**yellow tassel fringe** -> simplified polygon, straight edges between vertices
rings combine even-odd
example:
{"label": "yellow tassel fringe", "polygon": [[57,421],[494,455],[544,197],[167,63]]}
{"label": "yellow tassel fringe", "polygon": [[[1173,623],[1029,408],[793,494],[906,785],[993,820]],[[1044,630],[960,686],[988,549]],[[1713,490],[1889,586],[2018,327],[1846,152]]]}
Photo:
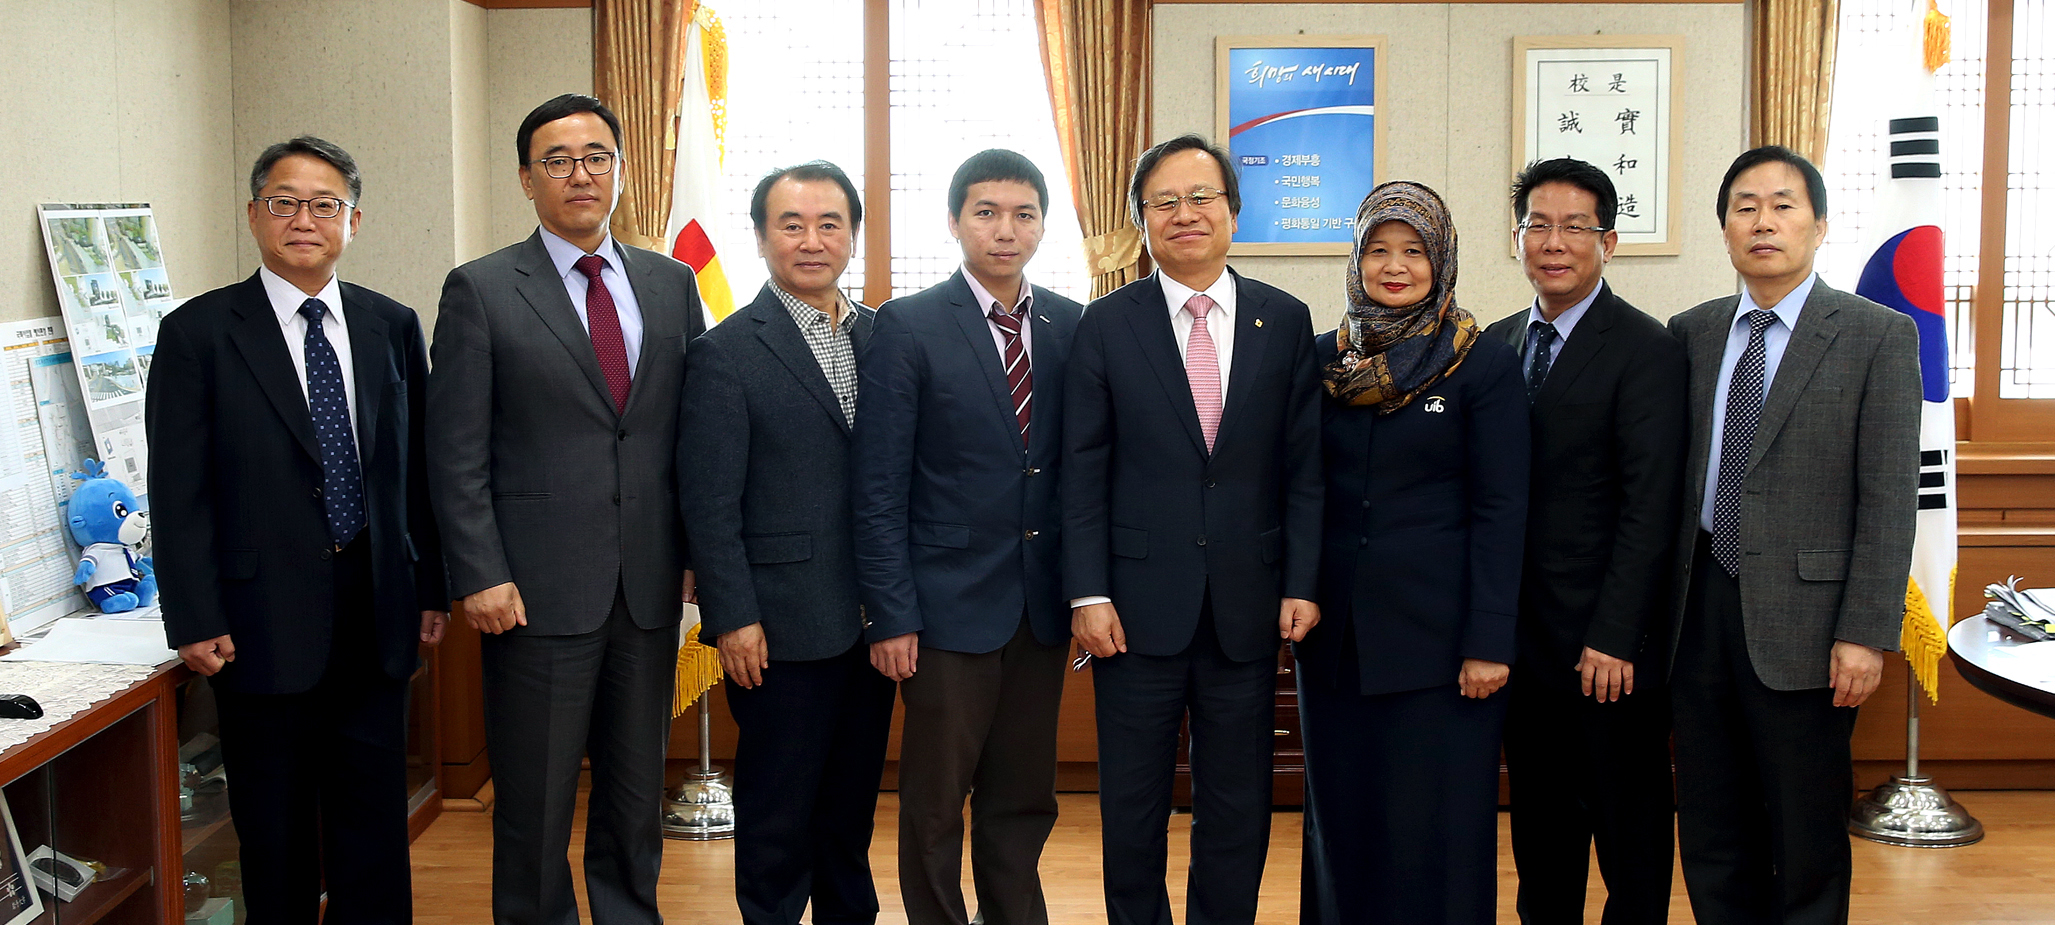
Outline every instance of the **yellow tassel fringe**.
{"label": "yellow tassel fringe", "polygon": [[677,656],[673,717],[681,715],[715,684],[723,678],[716,650],[699,642],[700,626],[696,624],[690,631]]}

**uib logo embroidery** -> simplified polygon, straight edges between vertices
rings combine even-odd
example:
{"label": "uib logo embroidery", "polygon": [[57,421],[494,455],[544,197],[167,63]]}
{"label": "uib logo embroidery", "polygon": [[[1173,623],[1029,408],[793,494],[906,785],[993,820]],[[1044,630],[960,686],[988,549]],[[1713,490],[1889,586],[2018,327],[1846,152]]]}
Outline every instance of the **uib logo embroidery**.
{"label": "uib logo embroidery", "polygon": [[1445,411],[1445,399],[1441,396],[1430,396],[1422,405],[1423,411],[1430,413],[1441,413]]}

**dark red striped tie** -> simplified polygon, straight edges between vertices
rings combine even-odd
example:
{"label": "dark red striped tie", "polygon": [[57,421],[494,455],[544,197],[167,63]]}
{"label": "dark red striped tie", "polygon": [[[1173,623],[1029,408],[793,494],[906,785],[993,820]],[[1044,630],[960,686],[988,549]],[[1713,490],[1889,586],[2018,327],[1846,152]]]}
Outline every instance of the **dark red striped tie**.
{"label": "dark red striped tie", "polygon": [[1032,372],[1030,359],[1022,342],[1022,328],[1025,318],[1025,310],[1010,313],[1002,310],[995,301],[988,314],[993,323],[1005,337],[1003,359],[1015,413],[1024,447],[1028,442],[1032,395]]}
{"label": "dark red striped tie", "polygon": [[576,260],[575,267],[589,278],[586,300],[588,329],[600,367],[607,381],[617,412],[624,412],[630,388],[630,374],[623,335],[614,301],[600,276],[605,262],[599,255],[585,255]]}

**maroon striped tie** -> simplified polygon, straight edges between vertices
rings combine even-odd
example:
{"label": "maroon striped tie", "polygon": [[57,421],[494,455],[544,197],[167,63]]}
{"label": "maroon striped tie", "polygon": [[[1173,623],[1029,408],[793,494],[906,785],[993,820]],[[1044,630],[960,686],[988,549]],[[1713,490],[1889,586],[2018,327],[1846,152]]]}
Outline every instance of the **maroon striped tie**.
{"label": "maroon striped tie", "polygon": [[1006,339],[1003,358],[1015,413],[1024,447],[1028,442],[1032,395],[1032,372],[1030,360],[1022,342],[1022,328],[1026,311],[1006,312],[1001,310],[999,303],[995,302],[988,316]]}
{"label": "maroon striped tie", "polygon": [[605,259],[597,255],[584,255],[574,265],[589,278],[586,302],[588,329],[600,367],[607,381],[617,412],[623,412],[630,388],[630,374],[623,335],[614,301],[600,276]]}

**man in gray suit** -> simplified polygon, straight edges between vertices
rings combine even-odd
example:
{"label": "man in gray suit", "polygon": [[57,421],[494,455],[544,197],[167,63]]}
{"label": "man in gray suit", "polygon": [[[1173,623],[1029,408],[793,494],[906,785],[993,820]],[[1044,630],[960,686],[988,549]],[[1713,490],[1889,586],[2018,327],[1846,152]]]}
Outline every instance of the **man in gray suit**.
{"label": "man in gray suit", "polygon": [[1854,295],[1833,290],[1813,275],[1814,256],[1826,233],[1824,182],[1812,164],[1786,148],[1770,146],[1743,153],[1725,174],[1717,204],[1730,259],[1744,281],[1744,290],[1675,315],[1669,326],[1689,355],[1690,437],[1678,587],[1685,589],[1671,636],[1679,840],[1686,885],[1697,921],[1705,925],[1846,923],[1851,859],[1844,817],[1852,795],[1850,740],[1856,708],[1877,688],[1887,651],[1897,649],[1914,532],[1920,403],[1916,329],[1910,318]]}
{"label": "man in gray suit", "polygon": [[671,258],[617,243],[607,230],[619,189],[620,123],[596,98],[566,94],[531,111],[518,131],[519,177],[542,226],[528,239],[452,270],[441,299],[428,386],[428,456],[431,499],[444,534],[450,588],[470,625],[481,631],[487,740],[495,781],[493,914],[500,925],[576,925],[578,914],[567,857],[581,758],[589,756],[593,773],[583,862],[592,919],[608,923],[657,923],[656,884],[661,857],[660,816],[681,596],[691,597],[675,491],[676,426],[687,342],[704,329],[693,273]]}
{"label": "man in gray suit", "polygon": [[880,909],[867,858],[895,686],[871,666],[858,594],[849,466],[852,427],[859,404],[857,363],[871,335],[873,311],[848,300],[838,288],[863,217],[855,185],[838,166],[818,161],[770,173],[755,188],[750,213],[770,278],[756,299],[695,342],[679,436],[680,495],[699,581],[703,639],[714,640],[727,681],[728,704],[737,724],[735,878],[740,920],[748,925],[796,925],[811,899],[814,923],[869,923]]}

